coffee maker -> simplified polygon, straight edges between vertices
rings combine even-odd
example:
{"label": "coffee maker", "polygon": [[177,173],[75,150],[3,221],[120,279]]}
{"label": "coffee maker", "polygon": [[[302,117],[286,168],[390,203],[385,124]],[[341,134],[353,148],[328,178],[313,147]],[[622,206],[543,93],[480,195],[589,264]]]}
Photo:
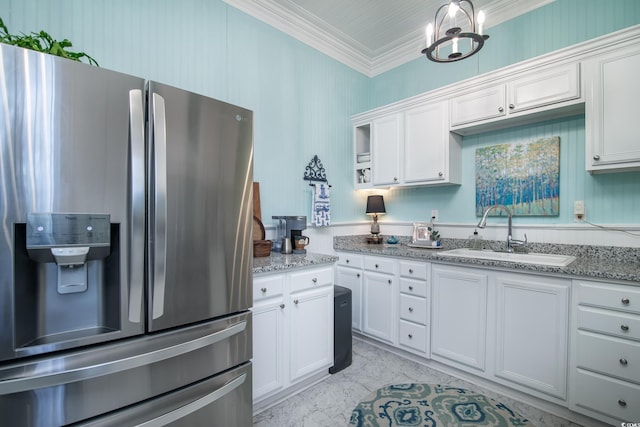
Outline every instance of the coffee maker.
{"label": "coffee maker", "polygon": [[[288,238],[292,248],[297,236],[302,236],[302,231],[306,229],[307,220],[307,216],[272,216],[272,219],[277,220],[276,225],[276,236],[273,250],[279,252],[282,250],[284,239]],[[298,254],[305,254],[307,249],[293,249],[292,252]]]}

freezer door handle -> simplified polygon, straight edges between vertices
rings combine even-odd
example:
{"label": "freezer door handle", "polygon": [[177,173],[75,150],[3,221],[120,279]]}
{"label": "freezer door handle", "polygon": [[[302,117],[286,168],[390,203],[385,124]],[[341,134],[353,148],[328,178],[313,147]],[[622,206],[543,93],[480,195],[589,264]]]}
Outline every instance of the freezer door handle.
{"label": "freezer door handle", "polygon": [[40,368],[37,362],[30,366],[21,366],[4,372],[0,371],[0,396],[42,388],[62,385],[73,382],[81,381],[140,367],[182,355],[214,344],[244,331],[247,327],[247,321],[243,320],[212,333],[184,342],[137,354],[125,353],[106,356],[115,356],[115,360],[107,357],[106,361],[93,359],[91,364],[82,364],[82,354],[79,355],[80,362],[75,364],[73,360],[62,360],[57,364],[52,361],[48,364],[52,366],[66,366],[64,370],[52,370],[40,374],[36,374]]}
{"label": "freezer door handle", "polygon": [[129,92],[129,115],[131,170],[130,184],[131,198],[131,207],[128,233],[130,240],[128,248],[129,258],[128,276],[129,284],[129,322],[140,323],[141,319],[144,279],[144,242],[145,212],[145,173],[144,168],[145,160],[145,148],[143,96],[142,90],[136,89]]}
{"label": "freezer door handle", "polygon": [[155,177],[154,182],[155,187],[154,208],[154,223],[153,227],[154,237],[153,276],[152,303],[152,319],[156,319],[162,316],[164,312],[165,284],[166,276],[166,232],[167,210],[167,149],[165,103],[164,98],[156,93],[152,93],[153,121],[153,141]]}
{"label": "freezer door handle", "polygon": [[156,418],[137,425],[137,427],[162,427],[187,416],[212,403],[222,398],[237,388],[245,382],[247,376],[245,372],[231,380],[223,386],[212,392],[192,402]]}

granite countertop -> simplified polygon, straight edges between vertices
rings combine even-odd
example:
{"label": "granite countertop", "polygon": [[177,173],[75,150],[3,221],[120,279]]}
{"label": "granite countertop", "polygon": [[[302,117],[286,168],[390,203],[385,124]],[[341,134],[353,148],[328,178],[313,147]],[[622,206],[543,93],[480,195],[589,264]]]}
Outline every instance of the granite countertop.
{"label": "granite countertop", "polygon": [[254,257],[253,262],[253,273],[256,274],[278,271],[282,271],[299,268],[332,264],[339,259],[336,256],[312,253],[302,254],[282,254],[273,252],[267,257]]}
{"label": "granite countertop", "polygon": [[[469,247],[469,241],[465,239],[442,239],[442,249],[414,248],[407,246],[410,241],[410,237],[400,236],[398,244],[366,244],[365,235],[358,236],[334,236],[334,250],[339,251],[346,251],[374,255],[389,256],[447,263],[482,266],[513,270],[566,275],[574,277],[581,277],[640,282],[640,248],[631,248],[607,246],[572,245],[533,243],[527,245],[529,252],[570,255],[575,256],[577,260],[565,267],[549,266],[490,260],[439,256],[439,251]],[[498,249],[505,245],[503,241],[484,241],[485,248]],[[385,243],[389,236],[384,236]]]}

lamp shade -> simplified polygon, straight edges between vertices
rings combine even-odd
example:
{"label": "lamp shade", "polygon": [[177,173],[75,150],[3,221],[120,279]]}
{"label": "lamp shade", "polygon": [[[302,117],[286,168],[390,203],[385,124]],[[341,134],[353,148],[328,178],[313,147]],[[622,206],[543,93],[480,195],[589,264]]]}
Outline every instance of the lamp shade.
{"label": "lamp shade", "polygon": [[373,215],[386,213],[384,201],[382,195],[370,195],[367,199],[366,214],[373,214]]}

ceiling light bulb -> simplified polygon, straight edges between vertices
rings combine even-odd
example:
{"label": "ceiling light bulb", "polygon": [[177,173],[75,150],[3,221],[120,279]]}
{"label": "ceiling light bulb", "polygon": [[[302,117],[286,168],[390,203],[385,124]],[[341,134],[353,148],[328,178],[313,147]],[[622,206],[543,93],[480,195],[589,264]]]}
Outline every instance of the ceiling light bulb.
{"label": "ceiling light bulb", "polygon": [[481,35],[483,34],[483,28],[485,20],[485,15],[483,11],[479,11],[478,14],[477,18],[478,28],[478,34]]}
{"label": "ceiling light bulb", "polygon": [[448,12],[450,18],[454,18],[458,10],[459,10],[459,6],[457,2],[452,1],[449,5]]}
{"label": "ceiling light bulb", "polygon": [[430,23],[429,23],[426,28],[426,46],[427,48],[431,45],[433,38],[434,29],[432,24]]}

